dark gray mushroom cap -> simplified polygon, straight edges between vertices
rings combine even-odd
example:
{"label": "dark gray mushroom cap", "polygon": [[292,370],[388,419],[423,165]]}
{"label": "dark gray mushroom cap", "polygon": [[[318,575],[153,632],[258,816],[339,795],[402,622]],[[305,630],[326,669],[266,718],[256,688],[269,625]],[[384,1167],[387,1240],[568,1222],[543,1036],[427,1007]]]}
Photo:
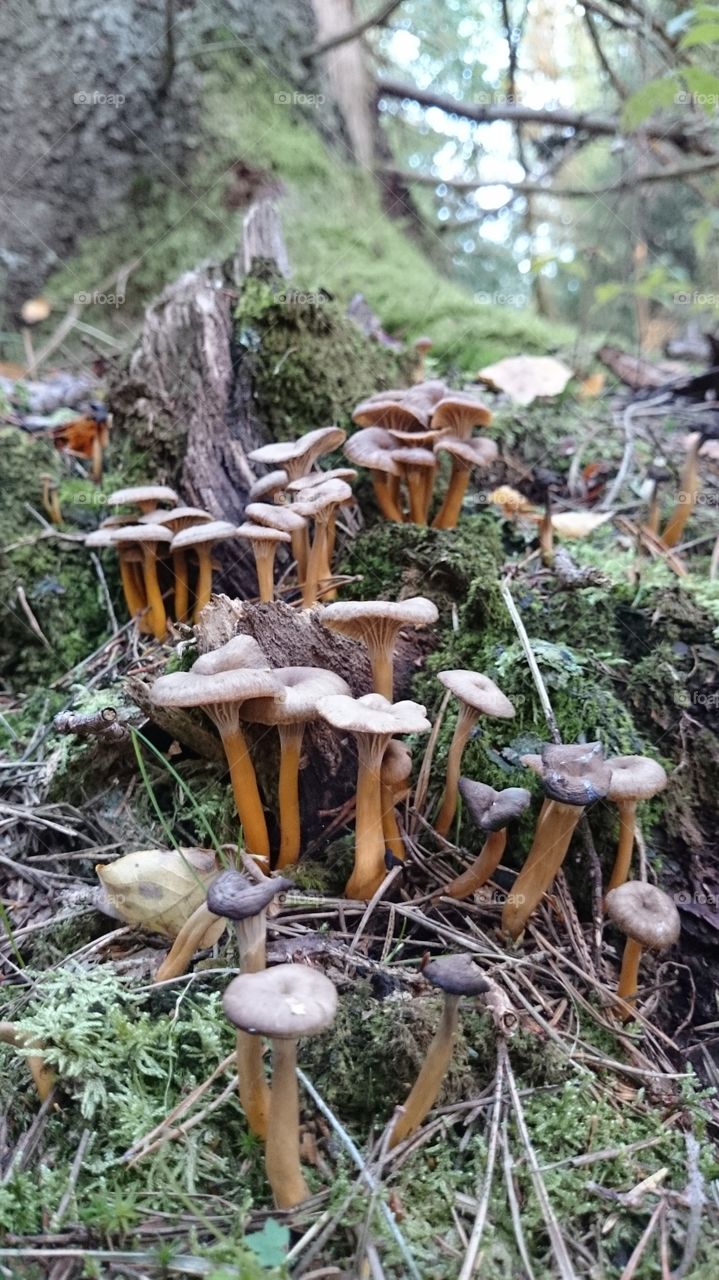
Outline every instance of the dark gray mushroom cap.
{"label": "dark gray mushroom cap", "polygon": [[680,932],[680,916],[674,901],[665,893],[654,886],[641,881],[628,881],[606,895],[606,910],[609,917],[620,930],[647,949],[662,950],[671,946],[678,940]]}
{"label": "dark gray mushroom cap", "polygon": [[468,778],[460,778],[459,790],[473,823],[485,832],[497,831],[507,826],[509,822],[517,818],[527,807],[531,799],[530,791],[522,788],[508,788],[498,791],[491,787]]}
{"label": "dark gray mushroom cap", "polygon": [[241,974],[230,983],[223,996],[223,1007],[228,1020],[240,1029],[252,1034],[265,1035],[273,1039],[293,1039],[322,1032],[333,1022],[337,1007],[337,991],[330,979],[316,969],[297,964],[282,964],[261,972]]}
{"label": "dark gray mushroom cap", "polygon": [[253,882],[236,870],[231,869],[221,873],[209,886],[207,894],[207,906],[212,913],[235,921],[239,921],[256,915],[265,910],[275,897],[292,887],[292,881],[285,877],[268,877],[259,882]]}
{"label": "dark gray mushroom cap", "polygon": [[545,744],[542,749],[543,779],[545,792],[548,797],[561,803],[583,807],[605,797],[611,781],[611,771],[606,762],[599,742],[569,745],[559,744]]}
{"label": "dark gray mushroom cap", "polygon": [[435,959],[427,964],[422,971],[423,977],[433,985],[450,995],[475,995],[490,990],[490,985],[479,968],[469,956],[464,954],[455,954]]}

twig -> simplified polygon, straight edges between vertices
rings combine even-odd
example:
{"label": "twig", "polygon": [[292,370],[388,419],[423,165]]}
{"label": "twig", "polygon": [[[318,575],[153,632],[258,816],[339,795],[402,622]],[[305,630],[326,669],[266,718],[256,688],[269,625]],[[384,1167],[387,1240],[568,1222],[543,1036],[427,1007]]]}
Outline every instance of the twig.
{"label": "twig", "polygon": [[502,1126],[503,1166],[505,1184],[516,1243],[524,1268],[527,1280],[535,1280],[522,1228],[521,1214],[513,1179],[513,1162],[509,1145],[506,1118]]}
{"label": "twig", "polygon": [[645,1229],[620,1276],[620,1280],[633,1280],[638,1265],[645,1251],[659,1218],[665,1207],[664,1202],[660,1199]]}
{"label": "twig", "polygon": [[534,680],[544,715],[552,737],[556,744],[561,744],[562,739],[543,679],[524,624],[512,596],[508,578],[500,580],[500,590],[504,601],[516,630]]}
{"label": "twig", "polygon": [[634,425],[633,421],[637,406],[629,403],[624,410],[622,417],[622,423],[625,440],[624,449],[620,465],[615,477],[599,505],[599,510],[610,510],[615,504],[628,476],[634,454]]}
{"label": "twig", "polygon": [[672,1274],[671,1280],[681,1280],[688,1272],[692,1264],[698,1247],[701,1230],[703,1209],[705,1204],[704,1179],[699,1165],[700,1147],[693,1133],[686,1133],[685,1140],[687,1153],[688,1181],[685,1195],[689,1203],[689,1214],[682,1256],[678,1266]]}
{"label": "twig", "polygon": [[504,1058],[498,1054],[495,1076],[494,1098],[487,1157],[482,1192],[467,1249],[458,1280],[472,1280],[476,1262],[486,1221],[492,1187],[502,1112],[502,1098],[504,1086]]}
{"label": "twig", "polygon": [[89,1128],[85,1128],[81,1135],[68,1177],[68,1181],[57,1209],[50,1219],[49,1231],[54,1233],[59,1230],[72,1198],[87,1150],[95,1135]]}
{"label": "twig", "polygon": [[395,10],[399,7],[403,0],[385,0],[385,2],[375,13],[344,31],[334,35],[323,42],[319,42],[303,51],[300,55],[304,61],[311,61],[337,47],[361,37],[367,31],[374,27],[380,27],[384,25]]}

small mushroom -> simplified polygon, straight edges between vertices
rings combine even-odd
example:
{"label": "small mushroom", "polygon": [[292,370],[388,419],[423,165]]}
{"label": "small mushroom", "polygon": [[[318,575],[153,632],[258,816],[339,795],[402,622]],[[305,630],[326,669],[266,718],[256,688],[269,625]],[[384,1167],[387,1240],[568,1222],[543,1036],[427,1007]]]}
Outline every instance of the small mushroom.
{"label": "small mushroom", "polygon": [[391,457],[400,470],[400,475],[406,486],[409,500],[409,517],[411,522],[420,525],[426,525],[437,466],[436,456],[430,449],[418,447],[402,447],[393,449]]}
{"label": "small mushroom", "polygon": [[251,461],[282,467],[287,473],[289,480],[294,480],[308,473],[320,457],[340,447],[344,442],[347,434],[340,428],[333,426],[310,431],[294,441],[270,443],[253,451],[248,455]]}
{"label": "small mushroom", "polygon": [[434,624],[438,618],[438,611],[433,602],[419,595],[395,602],[385,600],[335,603],[326,606],[320,617],[322,624],[333,630],[365,644],[369,652],[375,692],[392,701],[393,695],[394,648],[398,632],[405,626],[423,627]]}
{"label": "small mushroom", "polygon": [[492,414],[482,402],[466,394],[457,393],[444,396],[434,406],[431,419],[432,430],[448,431],[453,437],[469,441],[474,428],[488,425],[492,420]]}
{"label": "small mushroom", "polygon": [[[606,911],[612,921],[627,937],[622,962],[617,994],[621,1002],[634,1001],[638,990],[638,970],[643,949],[664,950],[676,943],[680,933],[680,917],[674,901],[665,893],[654,886],[638,881],[628,881],[606,894]],[[621,1012],[625,1020],[632,1017],[632,1010],[623,1005]]]}
{"label": "small mushroom", "polygon": [[273,669],[272,676],[281,686],[281,697],[265,697],[245,703],[241,711],[242,718],[251,722],[277,726],[280,739],[280,770],[278,791],[281,845],[277,867],[282,868],[295,864],[299,858],[301,839],[301,828],[299,794],[299,771],[302,745],[306,723],[319,718],[318,703],[320,698],[333,694],[350,694],[349,686],[341,677],[323,668],[307,667],[290,667]]}
{"label": "small mushroom", "polygon": [[269,664],[263,652],[255,639],[248,635],[241,634],[232,638],[221,646],[198,657],[193,664],[191,670],[198,675],[213,675],[223,671],[234,670],[240,668],[254,668],[260,670],[269,670]]}
{"label": "small mushroom", "polygon": [[164,503],[177,504],[178,498],[174,490],[167,486],[157,485],[144,485],[124,488],[113,492],[106,498],[109,506],[137,506],[143,514],[149,513],[157,506]]}
{"label": "small mushroom", "polygon": [[270,472],[254,481],[248,492],[248,501],[253,502],[261,502],[276,501],[279,495],[283,494],[288,485],[289,479],[288,473],[283,469],[278,469]]}
{"label": "small mushroom", "polygon": [[342,480],[330,480],[325,483],[312,488],[304,499],[292,505],[295,513],[314,522],[314,532],[307,565],[307,569],[303,590],[303,607],[310,607],[315,604],[322,582],[331,575],[331,567],[328,562],[329,526],[337,507],[352,498],[352,489]]}
{"label": "small mushroom", "polygon": [[172,538],[171,548],[173,556],[178,550],[184,552],[190,548],[195,551],[198,561],[198,577],[195,590],[195,605],[193,613],[193,621],[197,623],[203,608],[208,604],[211,596],[213,568],[212,563],[212,551],[217,542],[236,536],[236,527],[230,523],[223,521],[212,521],[181,530]]}
{"label": "small mushroom", "polygon": [[640,756],[624,756],[607,759],[607,765],[611,771],[611,778],[606,797],[617,805],[619,812],[620,830],[616,856],[608,891],[616,889],[628,879],[629,875],[636,828],[636,810],[638,802],[652,798],[667,787],[667,776],[665,770],[654,760]]}
{"label": "small mushroom", "polygon": [[392,458],[392,452],[398,446],[389,431],[379,427],[368,427],[357,432],[347,440],[344,446],[344,453],[347,458],[358,466],[369,470],[378,507],[385,519],[402,524],[404,518],[399,502],[399,491],[400,469]]}
{"label": "small mushroom", "polygon": [[382,819],[385,846],[398,861],[405,861],[405,848],[396,818],[396,805],[408,795],[412,764],[411,753],[404,743],[393,739],[388,744],[383,757],[380,776]]}
{"label": "small mushroom", "polygon": [[527,921],[560,869],[569,847],[572,836],[586,806],[607,796],[611,775],[599,742],[585,744],[565,745],[545,744],[541,753],[543,783],[546,797],[540,812],[531,849],[503,909],[502,929],[515,939],[521,934]]}
{"label": "small mushroom", "polygon": [[471,734],[481,715],[486,715],[493,718],[513,718],[515,714],[514,706],[490,678],[483,674],[462,670],[451,670],[438,673],[438,679],[459,700],[459,713],[453,737],[449,748],[446,779],[440,810],[435,825],[435,830],[443,837],[447,836],[456,812],[462,755]]}
{"label": "small mushroom", "polygon": [[265,1154],[266,1170],[277,1209],[290,1209],[308,1198],[309,1192],[301,1169],[299,1135],[299,1103],[297,1077],[297,1042],[300,1037],[320,1034],[333,1023],[337,1007],[337,993],[332,981],[317,970],[303,965],[282,964],[260,973],[243,973],[230,983],[223,996],[223,1007],[228,1020],[239,1029],[255,1036],[266,1035],[272,1042],[272,1077],[271,1100]]}
{"label": "small mushroom", "polygon": [[57,526],[62,523],[62,513],[58,496],[59,486],[57,478],[49,473],[41,473],[40,478],[42,485],[42,504],[52,523]]}
{"label": "small mushroom", "polygon": [[[143,614],[147,606],[142,567],[142,553],[132,544],[113,543],[112,529],[122,526],[116,524],[109,527],[102,527],[89,533],[84,540],[85,547],[92,549],[105,549],[113,546],[118,555],[121,582],[124,598],[130,618],[135,618]],[[143,619],[140,625],[141,629],[147,628],[147,622]]]}
{"label": "small mushroom", "polygon": [[15,1024],[3,1020],[0,1024],[0,1042],[24,1051],[30,1048],[38,1052],[24,1053],[24,1060],[36,1086],[40,1102],[45,1102],[50,1096],[55,1086],[56,1080],[54,1071],[45,1061],[42,1055],[42,1046],[32,1039],[31,1035],[19,1029]]}
{"label": "small mushroom", "polygon": [[409,391],[404,393],[401,400],[386,397],[381,399],[371,398],[360,403],[353,412],[352,419],[357,425],[365,428],[378,427],[388,430],[402,432],[406,431],[413,432],[425,430],[429,427],[429,412],[424,398],[419,387],[414,390],[420,392],[419,403],[414,405],[408,401]]}
{"label": "small mushroom", "polygon": [[531,793],[523,788],[508,788],[498,791],[489,786],[467,778],[459,778],[459,790],[473,823],[488,835],[483,849],[468,869],[449,883],[441,892],[456,899],[465,899],[489,880],[499,865],[506,846],[508,824],[519,817],[531,801]]}
{"label": "small mushroom", "polygon": [[678,501],[671,513],[661,537],[664,547],[674,548],[681,540],[685,528],[697,503],[701,484],[700,474],[699,453],[706,437],[699,431],[691,435],[687,455],[681,473]]}
{"label": "small mushroom", "polygon": [[443,436],[434,446],[435,455],[444,452],[452,458],[452,468],[448,488],[442,504],[433,521],[433,528],[451,529],[456,527],[472,469],[488,467],[497,458],[497,447],[492,440],[481,437],[466,440],[451,436]]}
{"label": "small mushroom", "polygon": [[432,339],[427,336],[420,336],[414,341],[413,346],[417,356],[417,362],[413,376],[413,380],[416,384],[420,384],[425,380],[426,358],[429,351],[433,345]]}
{"label": "small mushroom", "polygon": [[[142,517],[140,523],[151,522],[165,526],[174,535],[180,531],[197,525],[210,523],[213,519],[212,515],[202,509],[185,506],[165,511],[157,509]],[[186,554],[182,547],[174,547],[172,551],[174,590],[174,615],[177,622],[184,622],[189,614],[189,581]]]}
{"label": "small mushroom", "polygon": [[345,890],[348,897],[366,901],[376,892],[386,875],[385,854],[380,777],[382,761],[390,739],[398,734],[426,732],[431,728],[422,706],[408,700],[393,704],[379,694],[369,694],[357,699],[344,695],[335,695],[319,698],[317,710],[333,727],[353,734],[356,738],[358,754],[358,768],[356,808],[355,857],[354,869]]}
{"label": "small mushroom", "polygon": [[[358,473],[354,468],[339,467],[322,472],[311,472],[307,475],[291,482],[288,486],[288,491],[294,498],[311,496],[312,492],[320,485],[328,481],[342,481],[349,485],[357,479]],[[327,531],[327,571],[326,576],[331,576],[331,568],[334,556],[336,537],[336,515],[340,505],[344,506],[354,501],[354,496],[351,492],[343,503],[338,504],[330,513]],[[323,599],[333,599],[337,592],[324,592]]]}
{"label": "small mushroom", "polygon": [[122,562],[122,547],[139,548],[143,557],[144,590],[149,608],[149,620],[152,633],[158,641],[165,637],[167,625],[165,606],[159,582],[157,568],[159,547],[171,545],[173,535],[164,526],[145,523],[110,529],[111,541],[119,547]]}
{"label": "small mushroom", "polygon": [[31,377],[35,371],[35,356],[31,333],[31,329],[48,318],[52,309],[49,301],[43,297],[36,297],[25,301],[20,308],[20,314],[22,321],[22,327],[21,331],[24,349],[26,369],[26,376]]}
{"label": "small mushroom", "polygon": [[458,1013],[459,1001],[463,995],[473,996],[489,990],[490,984],[481,971],[467,954],[441,957],[427,964],[421,973],[425,979],[444,993],[444,1001],[441,1019],[418,1076],[405,1102],[401,1113],[393,1125],[388,1145],[390,1150],[406,1139],[422,1122],[436,1101],[451,1061],[458,1025]]}
{"label": "small mushroom", "polygon": [[277,547],[283,543],[291,543],[290,534],[278,528],[247,522],[239,526],[235,531],[235,536],[249,542],[254,556],[258,581],[259,597],[261,603],[271,603],[274,598],[274,566]]}
{"label": "small mushroom", "polygon": [[[207,907],[215,916],[227,918],[234,924],[238,946],[241,972],[247,974],[262,972],[266,967],[266,932],[267,910],[275,897],[292,887],[292,881],[282,877],[270,877],[256,884],[236,870],[227,870],[219,875],[209,887],[207,895]],[[270,1092],[263,1070],[262,1044],[258,1037],[238,1029],[236,1049],[240,1101],[251,1131],[264,1140],[267,1136],[270,1107]]]}
{"label": "small mushroom", "polygon": [[252,668],[234,668],[207,675],[195,671],[170,673],[159,677],[150,689],[151,702],[161,707],[201,708],[217,727],[228,762],[234,797],[248,851],[269,863],[270,849],[264,812],[248,747],[240,724],[240,710],[242,703],[252,698],[282,696],[282,685],[269,671]]}
{"label": "small mushroom", "polygon": [[291,536],[292,558],[296,561],[298,582],[303,583],[306,577],[309,548],[306,519],[286,503],[251,502],[245,509],[245,517],[255,523],[278,529]]}

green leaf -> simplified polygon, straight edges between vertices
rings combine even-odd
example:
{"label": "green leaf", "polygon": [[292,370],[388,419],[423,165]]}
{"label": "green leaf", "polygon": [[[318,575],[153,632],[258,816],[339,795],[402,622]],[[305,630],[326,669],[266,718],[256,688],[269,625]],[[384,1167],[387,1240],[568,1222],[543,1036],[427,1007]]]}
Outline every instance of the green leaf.
{"label": "green leaf", "polygon": [[597,304],[603,305],[614,300],[622,295],[625,291],[625,285],[619,282],[608,282],[598,286],[594,289],[594,299]]}
{"label": "green leaf", "polygon": [[658,110],[675,105],[680,85],[676,75],[669,75],[644,85],[631,96],[624,105],[622,116],[622,124],[627,129],[635,129]]}
{"label": "green leaf", "polygon": [[701,45],[706,46],[719,43],[719,21],[701,23],[690,28],[682,38],[679,47],[684,50]]}
{"label": "green leaf", "polygon": [[688,88],[696,105],[700,105],[707,114],[712,114],[719,103],[719,76],[699,67],[682,68],[681,77]]}
{"label": "green leaf", "polygon": [[262,1266],[268,1269],[282,1265],[285,1260],[290,1238],[289,1229],[272,1218],[268,1218],[260,1231],[249,1234],[245,1238],[245,1243],[255,1256]]}

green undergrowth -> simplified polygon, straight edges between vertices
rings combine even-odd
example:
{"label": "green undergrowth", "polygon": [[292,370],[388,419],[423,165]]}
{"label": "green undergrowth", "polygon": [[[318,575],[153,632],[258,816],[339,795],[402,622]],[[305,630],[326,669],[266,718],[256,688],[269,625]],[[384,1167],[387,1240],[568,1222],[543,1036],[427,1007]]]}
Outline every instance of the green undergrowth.
{"label": "green undergrowth", "polygon": [[[33,993],[9,1011],[20,1028],[44,1044],[45,1059],[59,1075],[59,1094],[45,1124],[41,1151],[28,1167],[10,1174],[0,1191],[0,1229],[20,1236],[79,1225],[93,1248],[146,1249],[145,1227],[161,1203],[165,1224],[174,1227],[173,1251],[213,1258],[247,1279],[285,1274],[281,1266],[263,1270],[269,1231],[258,1244],[250,1215],[268,1202],[260,1144],[249,1136],[235,1096],[206,1109],[202,1123],[132,1165],[123,1158],[129,1148],[154,1127],[231,1053],[234,1038],[220,1006],[221,979],[199,973],[191,984],[153,990],[120,977],[110,964],[88,969],[72,966],[56,972],[29,972]],[[571,1242],[581,1239],[603,1208],[614,1222],[603,1235],[604,1277],[618,1276],[645,1225],[647,1214],[604,1202],[593,1186],[622,1193],[664,1167],[663,1188],[682,1193],[687,1178],[684,1130],[692,1130],[700,1144],[700,1168],[707,1181],[719,1172],[705,1139],[701,1096],[690,1078],[666,1108],[648,1105],[640,1092],[617,1099],[613,1083],[584,1076],[533,1032],[525,1031],[510,1041],[510,1055],[535,1153],[563,1233]],[[328,1033],[300,1044],[300,1064],[360,1147],[380,1133],[413,1081],[437,1022],[440,1002],[433,996],[375,998],[367,982],[341,993],[337,1023]],[[465,1135],[466,1111],[412,1155],[388,1181],[403,1232],[423,1275],[449,1280],[457,1273],[450,1254],[437,1250],[437,1235],[457,1249],[461,1241],[448,1225],[457,1194],[472,1195],[481,1184],[487,1160],[488,1108],[481,1108]],[[465,1002],[454,1062],[441,1096],[444,1104],[490,1095],[496,1063],[496,1042],[490,1022]],[[328,1146],[333,1178],[327,1209],[341,1211],[341,1227],[327,1248],[326,1261],[346,1265],[353,1249],[349,1228],[360,1226],[366,1211],[366,1197],[350,1190],[354,1176],[339,1143]],[[524,1234],[539,1277],[553,1276],[547,1236],[512,1113],[507,1131]],[[16,1140],[32,1121],[38,1102],[21,1054],[1,1046],[0,1099],[14,1102],[8,1117],[10,1137]],[[491,1200],[484,1276],[500,1280],[516,1267],[516,1246],[500,1173]],[[57,1216],[81,1135],[88,1144],[62,1222]],[[379,1222],[375,1229],[389,1277],[405,1273]],[[306,1170],[311,1190],[320,1190],[329,1178],[311,1165]],[[610,1150],[615,1153],[575,1169],[574,1157]],[[635,1274],[642,1280],[658,1275],[649,1254]],[[710,1265],[710,1232],[697,1253],[697,1266]],[[227,1079],[222,1075],[202,1101],[215,1102]]]}

